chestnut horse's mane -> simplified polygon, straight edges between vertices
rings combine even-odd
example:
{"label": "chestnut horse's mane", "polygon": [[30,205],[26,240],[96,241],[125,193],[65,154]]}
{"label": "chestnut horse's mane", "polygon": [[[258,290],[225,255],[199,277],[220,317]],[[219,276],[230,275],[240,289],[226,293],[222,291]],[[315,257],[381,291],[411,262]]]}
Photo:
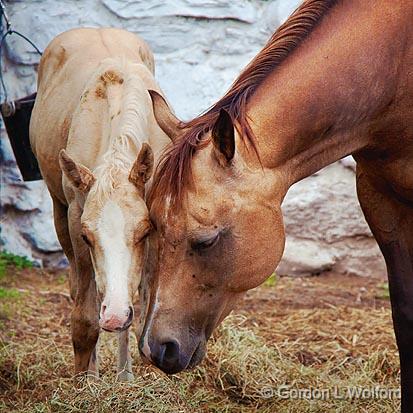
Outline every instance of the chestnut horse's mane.
{"label": "chestnut horse's mane", "polygon": [[191,161],[194,153],[200,148],[204,147],[209,143],[209,139],[204,139],[205,134],[212,129],[221,109],[226,110],[234,121],[240,135],[245,142],[251,145],[258,155],[252,130],[249,125],[246,113],[247,103],[258,87],[282,62],[285,58],[301,44],[318,24],[326,13],[336,4],[339,0],[306,0],[272,36],[264,47],[248,65],[234,82],[226,94],[203,114],[188,122],[181,122],[182,136],[164,154],[158,165],[148,199],[150,205],[158,194],[160,203],[166,197],[170,199],[170,204],[177,205],[182,197],[182,189],[190,183],[192,178]]}

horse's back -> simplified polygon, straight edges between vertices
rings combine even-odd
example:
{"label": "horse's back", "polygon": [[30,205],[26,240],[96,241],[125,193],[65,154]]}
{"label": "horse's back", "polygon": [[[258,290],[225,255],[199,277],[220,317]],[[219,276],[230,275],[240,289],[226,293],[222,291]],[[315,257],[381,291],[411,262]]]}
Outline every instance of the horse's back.
{"label": "horse's back", "polygon": [[131,60],[144,63],[153,73],[154,69],[154,61],[153,56],[147,44],[141,39],[132,33],[124,30],[111,28],[81,28],[70,30],[59,35],[53,39],[46,49],[40,63],[39,69],[38,86],[41,87],[42,83],[46,82],[58,72],[62,70],[82,68],[88,72],[88,68],[93,70],[103,59],[110,57],[124,57]]}
{"label": "horse's back", "polygon": [[52,195],[64,201],[64,197],[61,182],[61,173],[58,161],[58,155],[61,149],[66,147],[72,116],[79,104],[84,88],[103,60],[110,58],[121,58],[145,65],[152,74],[154,70],[154,61],[152,53],[146,43],[134,34],[120,29],[104,28],[98,29],[82,28],[67,31],[54,38],[45,50],[39,65],[37,97],[32,114],[30,128],[30,137],[33,150],[38,160],[42,175]]}

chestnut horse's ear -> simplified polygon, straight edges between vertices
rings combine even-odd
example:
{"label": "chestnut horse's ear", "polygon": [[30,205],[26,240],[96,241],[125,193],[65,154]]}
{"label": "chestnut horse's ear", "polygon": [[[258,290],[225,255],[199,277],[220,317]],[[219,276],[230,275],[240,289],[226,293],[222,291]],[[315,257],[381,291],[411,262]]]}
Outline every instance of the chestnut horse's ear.
{"label": "chestnut horse's ear", "polygon": [[166,134],[170,138],[172,142],[176,142],[182,132],[179,126],[180,122],[178,118],[174,115],[164,98],[157,92],[153,90],[148,90],[149,93],[152,100],[153,110],[155,118],[159,126]]}
{"label": "chestnut horse's ear", "polygon": [[61,169],[64,174],[68,179],[73,186],[81,192],[87,193],[93,185],[95,181],[95,178],[92,172],[86,167],[80,164],[77,164],[67,153],[63,148],[59,154],[59,162]]}
{"label": "chestnut horse's ear", "polygon": [[219,162],[223,161],[224,166],[229,164],[233,158],[235,153],[235,141],[234,126],[231,117],[227,111],[223,109],[221,109],[217,120],[214,125],[212,129],[212,138],[214,146],[215,155],[216,155]]}
{"label": "chestnut horse's ear", "polygon": [[129,176],[129,181],[134,184],[137,188],[141,188],[151,177],[154,163],[154,157],[153,152],[151,148],[147,143],[143,143],[142,147],[137,158],[134,163],[131,169]]}

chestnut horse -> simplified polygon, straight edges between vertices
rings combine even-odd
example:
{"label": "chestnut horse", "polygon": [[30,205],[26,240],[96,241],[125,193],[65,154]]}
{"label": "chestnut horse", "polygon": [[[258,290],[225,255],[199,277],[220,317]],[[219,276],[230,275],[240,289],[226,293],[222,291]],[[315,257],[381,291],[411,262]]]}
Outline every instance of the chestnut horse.
{"label": "chestnut horse", "polygon": [[413,2],[409,0],[308,0],[276,31],[267,44],[241,74],[224,97],[203,115],[184,124],[175,118],[160,95],[152,93],[155,115],[160,125],[175,142],[158,166],[149,198],[150,215],[156,230],[149,238],[148,274],[144,273],[146,296],[146,321],[139,347],[144,356],[166,373],[174,373],[198,364],[205,352],[206,342],[217,325],[231,310],[246,291],[259,285],[274,271],[282,256],[285,236],[280,206],[289,186],[349,154],[353,154],[357,162],[357,179],[358,195],[366,218],[386,260],[389,278],[394,325],[400,354],[403,411],[413,413]]}
{"label": "chestnut horse", "polygon": [[169,140],[159,127],[154,118],[148,88],[159,90],[153,76],[154,64],[152,53],[144,42],[131,33],[114,29],[76,29],[61,34],[49,44],[40,62],[37,96],[31,119],[30,130],[31,144],[53,201],[55,226],[58,237],[70,264],[70,288],[74,304],[71,321],[76,373],[87,371],[97,374],[96,347],[100,327],[106,330],[119,332],[119,351],[118,370],[120,380],[132,379],[131,362],[128,349],[128,328],[132,322],[134,297],[140,281],[144,257],[144,241],[151,228],[148,212],[145,201],[145,184],[150,177],[153,164],[153,150],[158,154]]}

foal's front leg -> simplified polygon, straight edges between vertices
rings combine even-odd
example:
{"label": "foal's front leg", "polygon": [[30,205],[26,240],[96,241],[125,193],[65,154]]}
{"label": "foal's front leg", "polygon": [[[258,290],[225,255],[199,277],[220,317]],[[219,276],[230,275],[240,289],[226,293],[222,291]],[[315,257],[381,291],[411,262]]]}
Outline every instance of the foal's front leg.
{"label": "foal's front leg", "polygon": [[69,230],[73,246],[75,261],[76,293],[71,318],[72,339],[75,357],[75,374],[88,372],[94,376],[98,376],[97,355],[96,347],[99,335],[99,327],[98,323],[99,315],[99,310],[96,287],[93,268],[88,248],[81,238],[80,218],[81,212],[78,205],[75,203],[69,206],[68,214],[69,218]]}
{"label": "foal's front leg", "polygon": [[69,231],[68,216],[68,207],[60,202],[57,198],[52,195],[51,194],[53,202],[53,211],[54,223],[57,236],[65,254],[69,262],[69,281],[70,295],[73,300],[75,299],[77,289],[76,282],[76,267],[74,253]]}
{"label": "foal's front leg", "polygon": [[132,362],[130,353],[129,348],[129,329],[118,333],[118,379],[121,381],[132,381],[134,378],[132,371]]}
{"label": "foal's front leg", "polygon": [[96,348],[99,336],[98,315],[96,296],[96,289],[94,281],[90,280],[90,285],[84,292],[79,288],[72,314],[71,322],[72,326],[72,338],[75,356],[75,374],[89,372],[93,377],[98,377],[97,349]]}

